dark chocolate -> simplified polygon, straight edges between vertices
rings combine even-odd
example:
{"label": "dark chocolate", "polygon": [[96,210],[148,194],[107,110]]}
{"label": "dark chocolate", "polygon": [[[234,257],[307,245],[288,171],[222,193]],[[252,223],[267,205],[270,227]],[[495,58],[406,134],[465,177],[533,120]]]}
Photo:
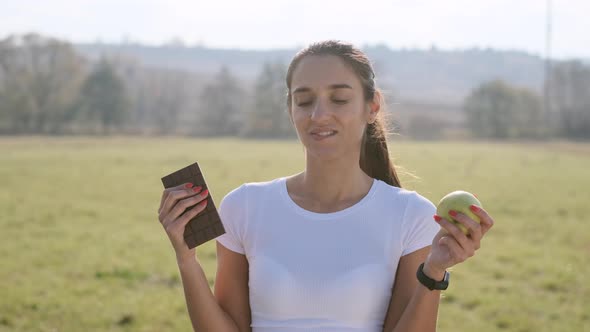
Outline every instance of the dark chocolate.
{"label": "dark chocolate", "polygon": [[[208,202],[205,210],[201,212],[190,220],[186,226],[184,232],[184,239],[190,249],[200,245],[225,233],[225,230],[218,213],[211,195],[210,189],[207,198]],[[175,187],[188,182],[192,183],[195,187],[202,186],[202,190],[209,189],[197,161],[194,163],[165,176],[160,178],[165,188]],[[195,207],[195,205],[187,208],[183,214]]]}

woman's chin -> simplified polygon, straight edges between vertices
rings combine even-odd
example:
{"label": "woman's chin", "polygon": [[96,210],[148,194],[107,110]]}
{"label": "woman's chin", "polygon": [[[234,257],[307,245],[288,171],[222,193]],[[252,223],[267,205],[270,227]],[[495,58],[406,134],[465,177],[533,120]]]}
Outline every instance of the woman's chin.
{"label": "woman's chin", "polygon": [[331,147],[325,146],[321,147],[315,146],[308,146],[307,149],[307,155],[314,158],[324,161],[328,161],[338,159],[342,157],[343,155],[342,151],[336,146],[329,146]]}

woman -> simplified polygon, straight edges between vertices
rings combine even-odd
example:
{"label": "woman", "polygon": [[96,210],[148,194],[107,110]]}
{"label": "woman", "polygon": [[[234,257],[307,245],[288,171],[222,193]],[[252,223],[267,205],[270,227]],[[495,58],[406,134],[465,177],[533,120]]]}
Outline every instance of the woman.
{"label": "woman", "polygon": [[[416,192],[402,189],[394,167],[389,160],[382,109],[384,99],[375,85],[373,70],[366,55],[352,45],[336,41],[326,41],[311,45],[298,53],[290,64],[286,78],[289,116],[305,149],[306,167],[301,173],[264,182],[246,183],[227,194],[218,208],[227,233],[217,238],[218,267],[214,295],[210,290],[202,269],[195,257],[194,249],[188,250],[182,236],[186,222],[205,208],[207,193],[188,184],[163,191],[159,216],[175,249],[183,283],[188,310],[194,329],[200,331],[393,331],[416,332],[435,331],[440,294],[448,268],[471,257],[480,245],[481,238],[494,223],[485,210],[473,208],[482,221],[481,225],[459,212],[456,219],[469,229],[469,236],[465,235],[452,223],[435,215],[436,206]],[[199,202],[199,206],[180,218],[183,210]]]}

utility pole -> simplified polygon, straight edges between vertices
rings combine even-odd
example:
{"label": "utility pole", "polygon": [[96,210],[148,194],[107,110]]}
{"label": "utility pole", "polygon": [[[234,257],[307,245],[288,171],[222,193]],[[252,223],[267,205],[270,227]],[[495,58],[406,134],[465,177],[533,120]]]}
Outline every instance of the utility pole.
{"label": "utility pole", "polygon": [[551,110],[551,65],[551,47],[552,13],[552,0],[547,0],[546,5],[546,27],[545,32],[546,36],[545,55],[545,59],[544,80],[545,78],[543,104],[545,119],[545,125],[548,133],[553,130],[552,126],[553,124]]}

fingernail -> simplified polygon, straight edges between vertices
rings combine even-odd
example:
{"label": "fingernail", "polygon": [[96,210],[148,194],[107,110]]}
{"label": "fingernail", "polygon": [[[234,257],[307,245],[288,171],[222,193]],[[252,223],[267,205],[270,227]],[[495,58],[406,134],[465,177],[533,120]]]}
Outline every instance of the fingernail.
{"label": "fingernail", "polygon": [[437,215],[434,215],[433,217],[436,222],[440,222],[442,219],[443,218]]}
{"label": "fingernail", "polygon": [[470,210],[474,212],[476,212],[480,211],[480,208],[474,205],[470,205]]}
{"label": "fingernail", "polygon": [[206,196],[206,194],[207,196],[209,192],[208,189],[206,189],[201,193]]}
{"label": "fingernail", "polygon": [[193,187],[193,191],[196,193],[200,192],[202,188],[202,186],[198,186],[194,188]]}
{"label": "fingernail", "polygon": [[205,200],[200,203],[202,206],[206,206],[208,202],[208,200]]}
{"label": "fingernail", "polygon": [[187,183],[185,186],[186,189],[189,189],[193,187],[193,184],[191,183]]}
{"label": "fingernail", "polygon": [[448,214],[449,212],[449,216],[450,214],[452,217],[456,217],[457,216],[457,212],[453,210],[449,210]]}

